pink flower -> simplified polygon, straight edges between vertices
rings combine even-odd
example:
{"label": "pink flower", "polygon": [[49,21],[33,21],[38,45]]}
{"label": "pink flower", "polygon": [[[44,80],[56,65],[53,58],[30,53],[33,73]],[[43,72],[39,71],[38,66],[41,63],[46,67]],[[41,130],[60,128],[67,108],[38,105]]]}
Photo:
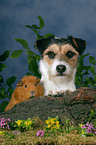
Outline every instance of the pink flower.
{"label": "pink flower", "polygon": [[37,136],[41,136],[40,137],[44,136],[44,132],[46,131],[40,130],[37,132]]}
{"label": "pink flower", "polygon": [[0,127],[3,128],[10,129],[9,124],[8,123],[12,120],[8,119],[4,119],[4,117],[0,119]]}

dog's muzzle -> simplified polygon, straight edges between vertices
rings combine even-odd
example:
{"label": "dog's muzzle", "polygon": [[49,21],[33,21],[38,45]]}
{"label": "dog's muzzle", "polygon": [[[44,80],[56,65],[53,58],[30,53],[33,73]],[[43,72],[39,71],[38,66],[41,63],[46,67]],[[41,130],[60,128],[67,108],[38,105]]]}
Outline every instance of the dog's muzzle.
{"label": "dog's muzzle", "polygon": [[63,74],[65,72],[66,68],[66,66],[64,65],[58,65],[56,68],[56,69],[59,74]]}

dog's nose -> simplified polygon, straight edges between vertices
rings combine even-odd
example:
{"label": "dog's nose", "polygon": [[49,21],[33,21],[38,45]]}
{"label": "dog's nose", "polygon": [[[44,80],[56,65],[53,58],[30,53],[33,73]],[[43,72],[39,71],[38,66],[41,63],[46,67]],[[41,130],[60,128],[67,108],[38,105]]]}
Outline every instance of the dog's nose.
{"label": "dog's nose", "polygon": [[56,70],[60,73],[61,73],[65,72],[66,68],[64,65],[58,65],[56,68]]}

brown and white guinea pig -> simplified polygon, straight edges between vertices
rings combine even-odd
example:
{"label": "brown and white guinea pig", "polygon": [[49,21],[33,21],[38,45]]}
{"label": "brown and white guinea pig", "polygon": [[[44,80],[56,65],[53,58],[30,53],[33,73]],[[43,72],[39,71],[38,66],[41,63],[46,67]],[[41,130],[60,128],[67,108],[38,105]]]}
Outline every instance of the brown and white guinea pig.
{"label": "brown and white guinea pig", "polygon": [[32,98],[42,96],[44,95],[44,92],[43,87],[38,83],[40,83],[40,79],[34,76],[24,76],[19,82],[17,85],[17,86],[14,91],[12,95],[9,103],[5,109],[5,111],[6,111],[12,108],[13,106],[14,108],[14,105],[29,99]]}

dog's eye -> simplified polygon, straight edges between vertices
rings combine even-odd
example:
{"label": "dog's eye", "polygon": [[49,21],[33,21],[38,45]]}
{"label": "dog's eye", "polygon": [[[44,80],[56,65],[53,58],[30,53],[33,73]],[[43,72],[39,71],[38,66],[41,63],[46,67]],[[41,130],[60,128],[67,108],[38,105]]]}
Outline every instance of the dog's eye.
{"label": "dog's eye", "polygon": [[47,53],[47,54],[49,58],[54,59],[55,55],[54,53],[50,51],[50,52]]}
{"label": "dog's eye", "polygon": [[72,58],[75,54],[74,52],[68,51],[66,54],[66,55],[68,58]]}
{"label": "dog's eye", "polygon": [[27,88],[27,85],[25,85],[25,88]]}

